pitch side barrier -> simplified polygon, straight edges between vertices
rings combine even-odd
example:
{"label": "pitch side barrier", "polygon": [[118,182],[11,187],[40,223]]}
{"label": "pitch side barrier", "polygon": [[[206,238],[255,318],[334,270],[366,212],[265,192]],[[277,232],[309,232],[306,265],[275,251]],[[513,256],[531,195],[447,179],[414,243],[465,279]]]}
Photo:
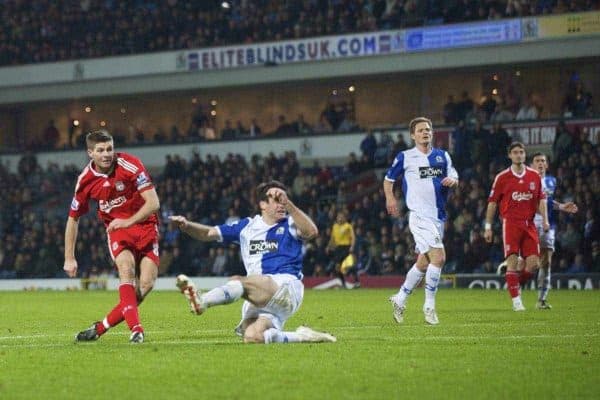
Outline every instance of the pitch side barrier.
{"label": "pitch side barrier", "polygon": [[[89,290],[117,290],[119,285],[118,279],[113,277],[99,277],[95,278],[71,279],[0,279],[0,291],[31,291],[54,290],[70,291]],[[448,289],[457,288],[501,290],[506,288],[504,277],[494,274],[443,274],[440,280],[439,287]],[[557,273],[551,276],[551,286],[553,290],[559,289],[568,290],[589,290],[600,289],[600,273],[562,274]],[[360,275],[360,288],[375,288],[398,289],[404,281],[404,276],[400,275],[372,276]],[[317,290],[334,289],[342,287],[339,278],[325,277],[305,277],[304,281],[305,287]],[[229,278],[225,277],[192,277],[198,288],[205,290],[224,284]],[[163,291],[176,290],[174,277],[162,277],[157,279],[154,290]],[[535,279],[526,287],[530,289],[536,289]],[[349,279],[346,285],[350,288],[355,286],[355,282]]]}

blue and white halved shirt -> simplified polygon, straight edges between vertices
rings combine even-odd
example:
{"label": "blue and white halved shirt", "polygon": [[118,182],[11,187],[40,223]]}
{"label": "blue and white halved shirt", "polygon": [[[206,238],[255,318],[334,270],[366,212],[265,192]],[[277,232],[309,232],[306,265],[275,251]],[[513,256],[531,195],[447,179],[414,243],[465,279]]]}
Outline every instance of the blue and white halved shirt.
{"label": "blue and white halved shirt", "polygon": [[398,153],[398,154],[385,176],[386,180],[393,182],[402,174],[402,188],[408,209],[419,216],[445,221],[446,217],[445,206],[447,199],[449,188],[441,185],[441,181],[447,176],[458,180],[458,174],[453,166],[449,154],[444,150],[433,148],[428,154],[424,154],[415,147]]}
{"label": "blue and white halved shirt", "polygon": [[303,242],[298,233],[295,222],[290,215],[273,225],[267,225],[260,214],[252,218],[245,218],[229,225],[225,224],[216,227],[220,234],[222,243],[239,243],[243,262],[248,275],[275,274],[290,274],[302,279],[302,254]]}

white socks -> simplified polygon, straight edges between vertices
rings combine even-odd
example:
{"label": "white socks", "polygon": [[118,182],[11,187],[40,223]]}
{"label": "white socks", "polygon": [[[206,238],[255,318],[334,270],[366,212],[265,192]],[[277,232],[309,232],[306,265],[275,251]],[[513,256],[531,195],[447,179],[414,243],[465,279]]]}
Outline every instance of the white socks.
{"label": "white socks", "polygon": [[397,304],[401,306],[405,305],[407,298],[412,292],[415,287],[420,283],[422,279],[425,274],[418,269],[414,263],[412,267],[408,272],[406,276],[405,280],[399,291],[396,295]]}
{"label": "white socks", "polygon": [[420,283],[424,276],[425,278],[425,298],[424,309],[429,308],[435,309],[435,298],[442,268],[429,263],[426,273],[421,272],[414,264],[408,272],[405,281],[399,291],[395,296],[397,305],[404,306],[408,297],[416,286]]}
{"label": "white socks", "polygon": [[202,306],[209,307],[216,305],[228,304],[240,299],[244,292],[243,286],[240,280],[230,280],[224,286],[217,287],[202,295],[200,299]]}
{"label": "white socks", "polygon": [[265,344],[276,343],[297,343],[302,341],[301,337],[298,333],[294,332],[287,332],[279,330],[275,328],[271,328],[263,331],[264,341]]}
{"label": "white socks", "polygon": [[539,294],[538,301],[546,301],[550,287],[550,279],[551,273],[549,265],[547,268],[539,268],[538,273],[537,283],[539,290]]}
{"label": "white socks", "polygon": [[437,290],[442,268],[436,266],[432,264],[429,264],[425,275],[425,300],[424,309],[430,308],[435,310],[435,298]]}

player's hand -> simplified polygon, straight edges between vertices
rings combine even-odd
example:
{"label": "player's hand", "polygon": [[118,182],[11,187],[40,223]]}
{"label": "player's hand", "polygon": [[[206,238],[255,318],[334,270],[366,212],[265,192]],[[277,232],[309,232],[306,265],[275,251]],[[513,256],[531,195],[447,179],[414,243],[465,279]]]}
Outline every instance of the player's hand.
{"label": "player's hand", "polygon": [[285,207],[290,202],[286,192],[283,190],[279,188],[270,188],[266,193],[268,197],[272,197],[277,203],[279,203]]}
{"label": "player's hand", "polygon": [[175,224],[180,230],[184,230],[188,226],[189,222],[184,216],[176,215],[172,216],[169,216],[169,220]]}
{"label": "player's hand", "polygon": [[564,211],[568,213],[572,213],[573,214],[578,212],[578,208],[576,204],[572,202],[565,202],[560,208]]}
{"label": "player's hand", "polygon": [[548,232],[550,229],[550,224],[546,221],[542,223],[543,230],[544,232]]}
{"label": "player's hand", "polygon": [[457,185],[458,185],[458,180],[450,177],[445,177],[441,182],[442,185],[448,187],[453,187]]}
{"label": "player's hand", "polygon": [[122,229],[130,227],[132,224],[127,220],[129,219],[123,219],[117,218],[113,220],[112,220],[107,228],[107,232],[112,232],[118,229]]}
{"label": "player's hand", "polygon": [[74,259],[65,259],[65,262],[63,268],[67,275],[71,278],[76,277],[77,273],[78,265],[76,259],[72,258]]}
{"label": "player's hand", "polygon": [[487,229],[485,230],[484,231],[484,238],[487,243],[492,243],[493,233],[491,229]]}
{"label": "player's hand", "polygon": [[395,199],[391,199],[393,200],[386,200],[386,207],[388,214],[392,216],[393,217],[399,217],[399,212],[397,203]]}

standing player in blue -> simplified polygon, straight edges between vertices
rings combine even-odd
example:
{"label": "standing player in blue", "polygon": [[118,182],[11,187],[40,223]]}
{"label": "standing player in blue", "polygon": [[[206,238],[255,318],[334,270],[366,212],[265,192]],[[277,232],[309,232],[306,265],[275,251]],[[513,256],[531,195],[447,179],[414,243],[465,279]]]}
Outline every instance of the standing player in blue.
{"label": "standing player in blue", "polygon": [[411,139],[415,142],[415,147],[400,152],[387,172],[383,183],[387,212],[395,218],[399,215],[398,207],[393,188],[394,182],[402,174],[402,188],[409,211],[409,228],[415,241],[418,254],[416,262],[408,272],[404,283],[397,294],[389,298],[393,306],[393,315],[398,324],[403,322],[406,302],[408,297],[425,276],[425,302],[423,308],[425,320],[428,324],[437,325],[439,322],[435,308],[435,297],[442,268],[445,262],[445,252],[443,243],[444,225],[446,214],[444,209],[449,188],[458,185],[458,175],[452,164],[451,158],[446,151],[432,147],[433,137],[432,123],[428,118],[420,117],[412,120],[409,125]]}
{"label": "standing player in blue", "polygon": [[557,220],[557,210],[569,213],[576,213],[578,209],[577,205],[572,202],[561,203],[553,199],[557,184],[556,177],[547,174],[548,164],[545,154],[538,152],[533,155],[531,166],[540,173],[542,184],[542,190],[546,193],[548,220],[549,218],[550,228],[546,233],[542,228],[542,218],[540,214],[536,214],[534,218],[534,222],[538,231],[540,246],[540,261],[537,282],[539,293],[537,305],[537,309],[550,309],[551,307],[547,300],[548,292],[550,288],[550,277],[552,256],[554,251],[555,231]]}
{"label": "standing player in blue", "polygon": [[299,308],[303,299],[304,289],[302,282],[302,242],[318,236],[318,230],[313,221],[288,198],[284,185],[276,180],[259,184],[257,188],[257,197],[261,213],[252,218],[246,218],[230,225],[209,226],[189,221],[180,215],[170,217],[182,231],[201,241],[215,241],[239,244],[242,258],[247,273],[245,277],[232,277],[225,285],[215,288],[204,294],[198,295],[195,286],[186,275],[177,276],[177,285],[188,300],[193,313],[200,315],[209,307],[232,303],[241,298],[245,299],[242,309],[242,319],[235,331],[248,343],[336,342],[334,336],[302,326],[293,332],[283,330],[284,324]]}

